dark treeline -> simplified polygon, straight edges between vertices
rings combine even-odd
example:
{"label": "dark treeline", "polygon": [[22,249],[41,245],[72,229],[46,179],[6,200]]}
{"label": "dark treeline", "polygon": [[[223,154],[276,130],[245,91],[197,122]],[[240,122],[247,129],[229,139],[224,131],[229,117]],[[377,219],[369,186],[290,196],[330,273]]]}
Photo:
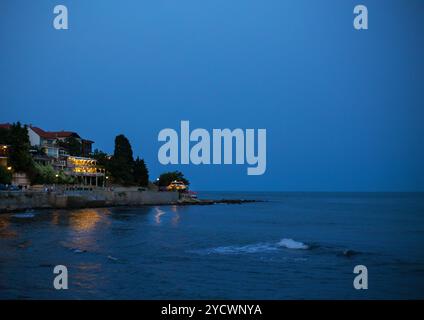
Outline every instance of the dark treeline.
{"label": "dark treeline", "polygon": [[98,165],[106,169],[106,171],[110,174],[112,182],[116,184],[128,186],[134,185],[139,186],[148,186],[149,180],[149,175],[147,167],[144,160],[138,157],[134,160],[132,148],[130,142],[123,134],[116,136],[115,141],[115,146],[113,155],[109,156],[105,153],[96,149],[94,152],[93,156],[97,161]]}

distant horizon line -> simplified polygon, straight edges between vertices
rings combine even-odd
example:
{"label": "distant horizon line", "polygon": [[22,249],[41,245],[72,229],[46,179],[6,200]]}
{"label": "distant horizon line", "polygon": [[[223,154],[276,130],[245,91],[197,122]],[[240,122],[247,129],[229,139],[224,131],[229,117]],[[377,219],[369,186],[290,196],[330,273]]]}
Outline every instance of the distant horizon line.
{"label": "distant horizon line", "polygon": [[424,193],[424,190],[420,191],[298,191],[276,190],[259,190],[255,191],[249,190],[194,190],[197,192],[218,192],[223,193],[227,192],[229,193],[233,192],[254,193]]}

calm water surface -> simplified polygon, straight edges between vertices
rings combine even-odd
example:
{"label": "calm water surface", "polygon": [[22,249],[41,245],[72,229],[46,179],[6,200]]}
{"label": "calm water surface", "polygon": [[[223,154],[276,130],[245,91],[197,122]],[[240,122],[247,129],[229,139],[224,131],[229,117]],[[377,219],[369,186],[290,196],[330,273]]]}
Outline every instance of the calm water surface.
{"label": "calm water surface", "polygon": [[[207,198],[250,198],[267,200],[267,202],[238,205],[192,206],[165,206],[157,207],[35,211],[0,215],[0,299],[46,299],[304,299],[340,298],[355,299],[424,298],[424,194],[416,194],[246,193],[210,193],[201,195]],[[60,264],[67,266],[69,273],[69,290],[56,291],[53,287],[53,267]],[[353,267],[359,264],[367,266],[369,274],[369,290],[353,290]],[[345,255],[347,249],[351,255]]]}

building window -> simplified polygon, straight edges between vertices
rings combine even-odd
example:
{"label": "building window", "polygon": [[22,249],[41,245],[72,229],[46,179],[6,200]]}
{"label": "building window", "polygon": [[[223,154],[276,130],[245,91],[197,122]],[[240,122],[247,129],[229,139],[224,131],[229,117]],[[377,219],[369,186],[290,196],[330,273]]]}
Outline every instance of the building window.
{"label": "building window", "polygon": [[55,148],[47,148],[47,155],[53,157],[57,157],[58,155],[58,150]]}

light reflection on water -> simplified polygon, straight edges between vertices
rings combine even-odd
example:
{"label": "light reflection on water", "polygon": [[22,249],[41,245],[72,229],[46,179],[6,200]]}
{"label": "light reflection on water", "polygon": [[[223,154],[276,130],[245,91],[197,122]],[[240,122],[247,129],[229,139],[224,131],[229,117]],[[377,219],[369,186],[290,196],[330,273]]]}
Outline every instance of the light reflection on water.
{"label": "light reflection on water", "polygon": [[[0,214],[0,298],[19,298],[100,299],[105,298],[134,299],[197,299],[220,298],[227,299],[342,298],[423,298],[424,282],[422,275],[424,260],[422,245],[424,241],[424,202],[421,196],[401,196],[310,195],[275,194],[272,201],[235,206],[165,206],[157,207],[62,210],[42,210],[16,216],[12,214]],[[352,271],[355,264],[365,264],[371,270],[379,270],[378,274],[373,273],[373,289],[359,296],[352,289]],[[70,289],[65,292],[57,292],[52,286],[54,265],[62,264],[68,267]],[[296,250],[274,245],[284,238],[313,245],[311,250]],[[350,248],[360,254],[348,258],[338,253]],[[228,250],[235,250],[238,254],[228,254]],[[243,196],[227,195],[226,199]],[[269,243],[276,250],[267,250]]]}
{"label": "light reflection on water", "polygon": [[108,217],[111,213],[109,209],[104,208],[100,208],[92,209],[94,208],[89,209],[63,210],[55,210],[50,213],[51,217],[50,220],[52,225],[57,226],[69,226],[73,230],[77,232],[88,232],[93,230],[100,224],[110,224]]}
{"label": "light reflection on water", "polygon": [[165,214],[166,212],[162,210],[158,207],[155,207],[155,212],[156,212],[155,216],[155,220],[156,224],[161,224],[161,216]]}
{"label": "light reflection on water", "polygon": [[171,223],[173,226],[177,226],[180,222],[181,217],[179,213],[179,207],[176,205],[171,205],[169,211],[164,210],[159,207],[154,207],[155,213],[155,217],[154,215],[155,220],[155,224],[159,225],[162,223],[164,216],[168,213],[172,214]]}
{"label": "light reflection on water", "polygon": [[104,215],[111,212],[106,209],[82,209],[80,210],[72,211],[69,216],[69,223],[71,228],[76,231],[82,231],[87,232],[93,230],[99,222],[110,223]]}
{"label": "light reflection on water", "polygon": [[172,222],[173,226],[178,226],[181,217],[178,211],[178,206],[174,205],[171,207],[171,211],[174,213],[174,217],[172,218]]}
{"label": "light reflection on water", "polygon": [[16,231],[12,230],[10,225],[9,217],[6,215],[1,215],[0,213],[0,238],[12,238],[17,236],[17,235]]}

